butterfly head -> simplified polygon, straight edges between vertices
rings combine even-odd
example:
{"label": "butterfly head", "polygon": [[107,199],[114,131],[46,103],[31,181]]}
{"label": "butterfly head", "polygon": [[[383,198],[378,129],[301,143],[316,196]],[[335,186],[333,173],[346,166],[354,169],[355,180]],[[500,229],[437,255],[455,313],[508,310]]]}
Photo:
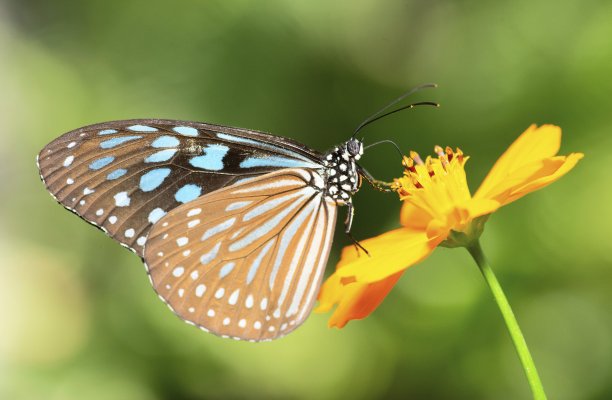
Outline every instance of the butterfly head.
{"label": "butterfly head", "polygon": [[359,160],[364,151],[363,142],[355,138],[350,138],[345,144],[345,148],[348,155],[350,157],[354,158],[355,160]]}
{"label": "butterfly head", "polygon": [[358,171],[356,160],[359,160],[364,150],[363,143],[354,137],[344,143],[331,149],[326,155],[324,159],[325,173],[327,180],[326,190],[328,195],[339,204],[344,204],[350,201],[351,196],[358,191],[361,181]]}

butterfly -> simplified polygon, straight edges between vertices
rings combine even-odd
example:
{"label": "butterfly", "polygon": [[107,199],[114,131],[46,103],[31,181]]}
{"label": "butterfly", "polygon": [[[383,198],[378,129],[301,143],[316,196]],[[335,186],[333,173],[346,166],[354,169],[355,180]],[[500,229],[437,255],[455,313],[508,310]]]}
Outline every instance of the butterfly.
{"label": "butterfly", "polygon": [[288,334],[303,323],[313,308],[331,248],[338,206],[348,206],[345,231],[350,234],[354,213],[352,197],[359,189],[363,178],[382,191],[387,189],[357,163],[364,151],[363,141],[353,137],[323,154],[291,139],[251,130],[194,122],[154,119],[105,122],[83,127],[64,134],[44,147],[36,159],[42,181],[53,197],[66,208],[97,227],[142,258],[151,284],[161,300],[185,322],[222,337],[253,341],[272,340]]}

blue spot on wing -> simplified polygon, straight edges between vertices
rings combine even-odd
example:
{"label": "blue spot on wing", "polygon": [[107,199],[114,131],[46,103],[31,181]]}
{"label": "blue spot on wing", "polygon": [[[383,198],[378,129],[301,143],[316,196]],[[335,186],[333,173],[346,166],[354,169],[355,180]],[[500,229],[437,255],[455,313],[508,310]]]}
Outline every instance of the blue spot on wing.
{"label": "blue spot on wing", "polygon": [[148,221],[151,223],[155,223],[161,219],[162,217],[166,215],[166,213],[163,209],[159,208],[156,208],[150,212],[148,217]]}
{"label": "blue spot on wing", "polygon": [[203,169],[216,171],[224,169],[223,159],[229,150],[227,146],[214,144],[207,146],[204,150],[204,155],[191,158],[189,162],[192,166]]}
{"label": "blue spot on wing", "polygon": [[99,133],[99,135],[105,135],[117,133],[118,131],[114,129],[104,129],[106,130],[101,130]]}
{"label": "blue spot on wing", "polygon": [[92,162],[89,166],[90,169],[94,170],[98,170],[104,167],[113,162],[115,158],[112,156],[108,156],[96,160]]}
{"label": "blue spot on wing", "polygon": [[[311,165],[309,159],[298,153],[285,148],[268,143],[247,138],[236,136],[231,135],[223,133],[217,133],[217,137],[221,139],[236,143],[242,143],[266,149],[278,153],[282,153],[289,156],[289,157],[299,159],[305,161]],[[319,164],[317,167],[321,167]]]}
{"label": "blue spot on wing", "polygon": [[114,180],[119,178],[127,173],[127,169],[120,168],[120,169],[115,170],[108,174],[107,176],[107,180]]}
{"label": "blue spot on wing", "polygon": [[198,186],[193,184],[186,184],[177,191],[175,195],[175,199],[179,202],[186,203],[195,199],[199,197],[201,194],[202,189]]}
{"label": "blue spot on wing", "polygon": [[185,136],[194,136],[192,137],[198,136],[199,133],[197,129],[191,127],[183,126],[178,126],[173,128],[174,131]]}
{"label": "blue spot on wing", "polygon": [[147,163],[167,161],[174,156],[174,155],[177,151],[177,149],[165,149],[152,154],[143,160]]}
{"label": "blue spot on wing", "polygon": [[156,128],[148,126],[137,124],[138,125],[133,125],[126,128],[129,130],[143,132],[156,132],[157,130]]}
{"label": "blue spot on wing", "polygon": [[141,177],[139,186],[142,191],[147,192],[154,190],[162,184],[165,178],[169,176],[171,169],[169,168],[157,168],[146,173]]}
{"label": "blue spot on wing", "polygon": [[178,139],[172,136],[162,136],[153,141],[151,145],[151,146],[155,148],[159,148],[174,147],[178,146],[180,142]]}
{"label": "blue spot on wing", "polygon": [[267,167],[296,168],[316,168],[320,167],[319,165],[312,163],[304,161],[293,159],[275,156],[268,157],[249,157],[244,160],[240,163],[240,168]]}
{"label": "blue spot on wing", "polygon": [[100,144],[100,148],[107,149],[115,147],[123,143],[141,138],[143,136],[123,136],[121,137],[116,137],[105,141]]}

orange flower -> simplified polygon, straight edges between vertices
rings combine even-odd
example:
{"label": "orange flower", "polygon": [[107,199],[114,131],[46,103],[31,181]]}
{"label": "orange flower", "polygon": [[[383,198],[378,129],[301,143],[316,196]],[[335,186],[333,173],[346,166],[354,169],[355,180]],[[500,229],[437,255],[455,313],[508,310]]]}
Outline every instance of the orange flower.
{"label": "orange flower", "polygon": [[572,169],[582,157],[583,153],[573,153],[567,156],[557,156],[561,141],[561,128],[551,125],[536,126],[532,125],[513,143],[497,161],[473,197],[467,185],[464,166],[468,158],[458,149],[436,147],[437,158],[427,157],[424,163],[416,152],[412,152],[403,162],[405,169],[404,176],[395,180],[393,187],[404,203],[400,215],[400,222],[403,227],[363,241],[362,245],[369,250],[371,257],[359,256],[353,247],[345,247],[335,273],[330,276],[320,290],[318,312],[325,312],[337,305],[329,321],[329,326],[343,327],[349,320],[365,318],[380,304],[398,280],[405,269],[423,260],[438,246],[454,247],[467,246],[479,239],[488,216],[502,206],[555,181]]}

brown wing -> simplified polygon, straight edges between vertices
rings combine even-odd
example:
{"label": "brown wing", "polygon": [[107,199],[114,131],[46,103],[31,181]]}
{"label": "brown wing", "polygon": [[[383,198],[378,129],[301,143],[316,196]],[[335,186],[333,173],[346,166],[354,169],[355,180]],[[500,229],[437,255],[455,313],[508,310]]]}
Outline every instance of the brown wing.
{"label": "brown wing", "polygon": [[319,168],[319,154],[288,139],[248,130],[184,121],[162,120],[130,120],[110,122],[88,126],[67,133],[49,143],[39,154],[37,160],[41,177],[47,188],[57,201],[87,221],[99,227],[112,237],[141,256],[150,227],[171,209],[212,191],[238,182],[246,177],[253,177],[286,167]]}
{"label": "brown wing", "polygon": [[153,287],[162,299],[177,315],[188,323],[221,336],[254,341],[271,340],[285,335],[304,322],[311,310],[319,288],[331,246],[336,216],[336,203],[322,194],[323,181],[315,171],[302,169],[285,169],[255,178],[247,182],[218,190],[177,208],[169,213],[153,226],[145,246],[144,257]]}

